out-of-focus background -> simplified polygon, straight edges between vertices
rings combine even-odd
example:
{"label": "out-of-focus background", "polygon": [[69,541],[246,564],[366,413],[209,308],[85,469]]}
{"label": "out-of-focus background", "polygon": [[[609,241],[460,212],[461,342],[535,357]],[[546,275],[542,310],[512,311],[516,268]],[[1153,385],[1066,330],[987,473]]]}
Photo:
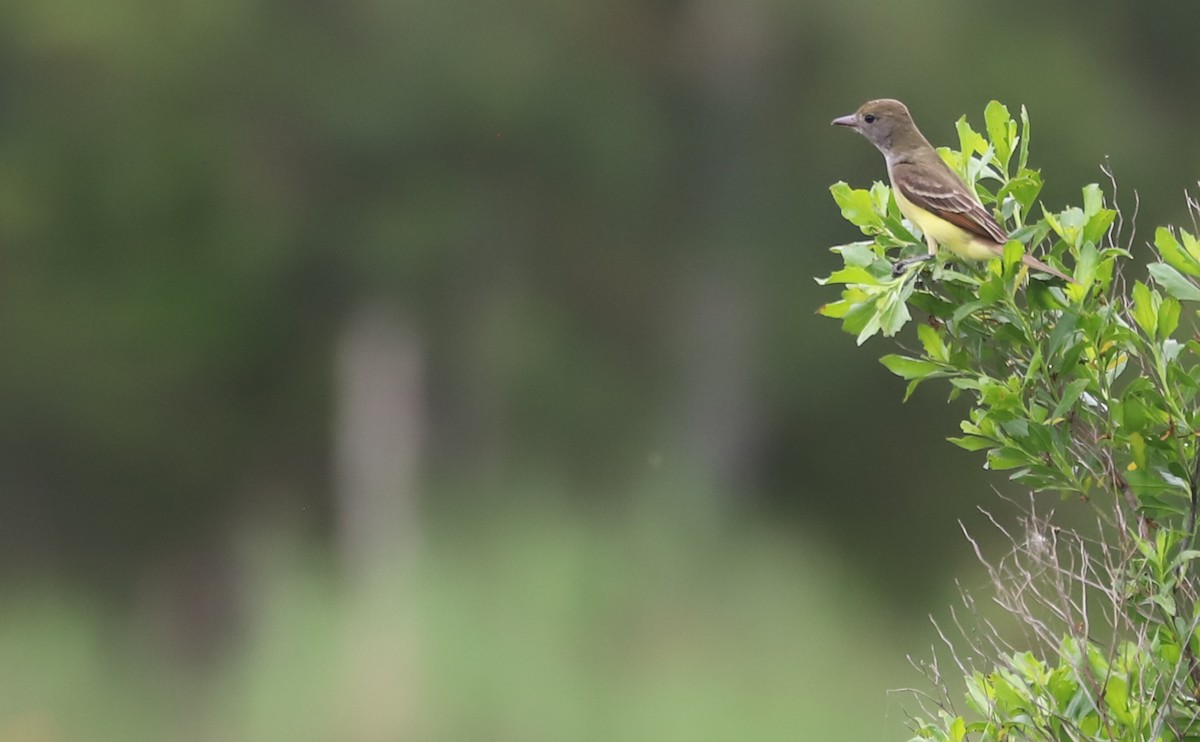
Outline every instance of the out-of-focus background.
{"label": "out-of-focus background", "polygon": [[945,444],[961,411],[932,383],[901,405],[903,386],[874,361],[890,345],[877,339],[861,349],[813,310],[837,294],[812,282],[837,264],[826,247],[858,238],[827,196],[836,179],[864,187],[885,174],[877,152],[828,121],[871,97],[902,97],[935,144],[956,144],[952,122],[965,112],[979,125],[988,99],[1029,108],[1048,207],[1072,204],[1108,156],[1127,210],[1141,193],[1140,230],[1185,218],[1183,191],[1200,176],[1195,3],[1047,3],[696,1],[232,0],[36,0],[0,9],[0,740],[902,740],[904,705],[886,689],[923,683],[904,661],[937,641],[925,616],[944,614],[955,582],[984,584],[955,521],[981,527],[977,504],[1004,512],[980,459]]}

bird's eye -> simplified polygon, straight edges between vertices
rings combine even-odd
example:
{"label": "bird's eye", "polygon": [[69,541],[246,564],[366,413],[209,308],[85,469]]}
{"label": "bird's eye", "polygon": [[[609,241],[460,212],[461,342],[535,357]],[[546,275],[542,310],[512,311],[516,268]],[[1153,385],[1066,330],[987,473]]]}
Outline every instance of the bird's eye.
{"label": "bird's eye", "polygon": [[866,124],[871,124],[875,122],[878,118],[873,114],[867,114],[863,117]]}

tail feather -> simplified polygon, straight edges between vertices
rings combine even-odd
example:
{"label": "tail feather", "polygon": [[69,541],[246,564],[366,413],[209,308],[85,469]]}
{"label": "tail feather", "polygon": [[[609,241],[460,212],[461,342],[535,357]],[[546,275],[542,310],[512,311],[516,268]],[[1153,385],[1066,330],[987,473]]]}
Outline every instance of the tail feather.
{"label": "tail feather", "polygon": [[[1032,269],[1052,275],[1072,284],[1078,283],[1072,277],[1026,253],[1022,257],[1022,262]],[[992,257],[1004,257],[1004,245],[989,241],[979,240],[972,244],[985,248]]]}
{"label": "tail feather", "polygon": [[1070,283],[1077,283],[1073,278],[1037,259],[1025,253],[1022,257],[1023,263],[1032,268],[1042,272],[1047,273],[1062,279]]}

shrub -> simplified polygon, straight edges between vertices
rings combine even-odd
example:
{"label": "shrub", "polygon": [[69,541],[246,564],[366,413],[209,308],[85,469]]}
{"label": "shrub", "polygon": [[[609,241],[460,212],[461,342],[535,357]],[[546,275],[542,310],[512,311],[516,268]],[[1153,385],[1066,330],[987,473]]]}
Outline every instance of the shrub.
{"label": "shrub", "polygon": [[[899,213],[888,186],[878,183],[863,191],[838,182],[830,189],[845,219],[860,229],[866,239],[833,248],[845,265],[819,283],[841,286],[841,297],[819,309],[862,343],[876,335],[901,338],[907,349],[880,358],[912,390],[929,379],[944,379],[952,399],[964,396],[972,403],[953,444],[986,455],[986,468],[1003,472],[1035,493],[1020,532],[1011,534],[1012,551],[1001,560],[986,559],[997,603],[1018,619],[1023,639],[1016,643],[975,610],[972,596],[963,594],[965,613],[954,613],[961,637],[948,642],[967,688],[965,705],[956,701],[936,661],[923,665],[935,688],[920,699],[912,725],[918,740],[1200,740],[1200,604],[1196,589],[1196,532],[1200,471],[1200,348],[1191,311],[1200,300],[1200,240],[1186,231],[1158,228],[1153,239],[1155,256],[1144,277],[1123,240],[1124,220],[1097,183],[1083,187],[1081,204],[1053,213],[1037,202],[1043,176],[1029,165],[1030,120],[1022,107],[1018,122],[995,100],[985,108],[985,134],[958,120],[959,150],[938,150],[1012,235],[1002,257],[985,263],[935,262],[893,276],[893,262],[926,250]],[[1039,514],[1039,504],[1050,492],[1088,502],[1098,516],[1096,534],[1085,536]],[[1075,284],[1027,270],[1020,257],[1028,250],[1075,278]]]}

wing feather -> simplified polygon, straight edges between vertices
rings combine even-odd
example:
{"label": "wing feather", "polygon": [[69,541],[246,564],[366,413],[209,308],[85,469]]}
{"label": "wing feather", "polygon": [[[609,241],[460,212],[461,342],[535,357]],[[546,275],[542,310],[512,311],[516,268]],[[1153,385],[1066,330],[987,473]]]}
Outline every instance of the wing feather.
{"label": "wing feather", "polygon": [[893,185],[901,188],[906,198],[914,204],[975,235],[1003,245],[1009,236],[952,170],[939,159],[935,162],[920,167],[913,163],[898,163],[894,166],[892,175]]}

